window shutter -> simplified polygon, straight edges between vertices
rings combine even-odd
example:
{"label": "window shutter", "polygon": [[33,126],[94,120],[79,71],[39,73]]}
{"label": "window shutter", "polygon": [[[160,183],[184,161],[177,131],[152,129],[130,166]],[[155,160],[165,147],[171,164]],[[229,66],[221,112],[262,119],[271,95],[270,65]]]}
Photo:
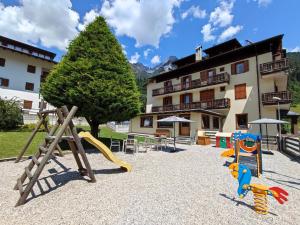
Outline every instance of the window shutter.
{"label": "window shutter", "polygon": [[188,94],[190,99],[190,103],[194,102],[193,101],[193,97],[192,93],[190,93]]}
{"label": "window shutter", "polygon": [[180,104],[183,104],[184,96],[185,95],[180,95]]}
{"label": "window shutter", "polygon": [[203,81],[207,81],[208,79],[208,71],[201,71],[200,74],[200,80]]}
{"label": "window shutter", "polygon": [[0,66],[3,67],[5,66],[5,59],[4,58],[0,58]]}
{"label": "window shutter", "polygon": [[231,65],[231,73],[232,75],[236,74],[236,64],[234,63],[232,64]]}
{"label": "window shutter", "polygon": [[9,85],[9,79],[3,79],[2,77],[1,82],[1,86],[6,87],[10,86]]}
{"label": "window shutter", "polygon": [[248,72],[249,70],[249,60],[245,60],[244,63],[244,69],[245,71],[243,72]]}
{"label": "window shutter", "polygon": [[235,88],[235,99],[245,99],[246,97],[246,84],[239,84],[241,85],[236,85]]}
{"label": "window shutter", "polygon": [[26,109],[32,109],[32,101],[30,101],[24,100],[24,103],[23,108]]}

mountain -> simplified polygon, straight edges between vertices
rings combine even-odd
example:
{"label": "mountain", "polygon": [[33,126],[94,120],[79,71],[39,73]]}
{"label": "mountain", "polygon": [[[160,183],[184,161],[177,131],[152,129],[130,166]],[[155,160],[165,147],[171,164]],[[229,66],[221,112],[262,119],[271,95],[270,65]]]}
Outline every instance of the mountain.
{"label": "mountain", "polygon": [[146,99],[147,93],[146,86],[148,78],[149,78],[158,74],[162,72],[171,70],[173,68],[172,63],[177,60],[177,56],[169,56],[167,60],[159,64],[152,68],[146,66],[141,63],[137,63],[131,64],[131,66],[136,76],[136,81],[140,91],[141,95],[141,100],[143,104],[141,109],[141,113],[145,111]]}
{"label": "mountain", "polygon": [[136,75],[137,79],[149,78],[150,77],[158,74],[162,72],[167,71],[173,68],[172,63],[177,60],[177,57],[175,56],[170,56],[163,62],[159,64],[154,67],[148,67],[139,62],[137,63],[131,64],[133,70]]}

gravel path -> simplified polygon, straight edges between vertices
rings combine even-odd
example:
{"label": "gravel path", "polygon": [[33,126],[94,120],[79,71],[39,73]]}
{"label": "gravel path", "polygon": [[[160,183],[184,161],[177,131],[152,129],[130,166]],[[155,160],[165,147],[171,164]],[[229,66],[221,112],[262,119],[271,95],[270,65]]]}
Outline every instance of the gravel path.
{"label": "gravel path", "polygon": [[251,207],[253,203],[251,192],[245,199],[240,200],[236,194],[237,182],[230,174],[228,169],[224,165],[225,159],[219,157],[221,150],[209,147],[190,146],[178,145],[188,150],[173,153],[152,151],[147,153],[139,153],[135,155],[116,153],[119,157],[133,165],[133,171],[129,173],[123,173],[113,164],[97,153],[87,154],[96,175],[97,183],[88,183],[78,175],[72,155],[68,155],[63,158],[57,158],[58,162],[52,161],[46,167],[39,183],[43,190],[42,194],[36,184],[34,191],[36,197],[31,199],[23,206],[15,208],[14,206],[19,196],[17,191],[12,190],[16,180],[28,162],[16,164],[12,162],[0,162],[0,170],[2,174],[0,178],[0,224],[77,224],[145,224],[149,225],[168,224],[231,224],[247,225],[254,224],[296,224],[300,224],[300,164],[277,152],[273,155],[264,155],[264,167],[265,171],[261,179],[256,179],[252,181],[272,186],[280,186],[289,192],[289,203],[280,206],[274,199],[269,198],[270,214],[264,216],[256,214]]}

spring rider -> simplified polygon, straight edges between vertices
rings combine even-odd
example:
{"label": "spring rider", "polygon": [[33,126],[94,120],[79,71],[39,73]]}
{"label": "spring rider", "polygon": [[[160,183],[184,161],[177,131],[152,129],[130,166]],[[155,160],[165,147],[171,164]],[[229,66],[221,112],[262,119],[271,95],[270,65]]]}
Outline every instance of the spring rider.
{"label": "spring rider", "polygon": [[281,188],[277,187],[269,187],[264,185],[258,184],[250,184],[251,179],[252,177],[250,169],[246,166],[241,164],[236,163],[232,163],[229,167],[231,171],[232,176],[236,179],[238,179],[239,185],[237,192],[240,198],[244,198],[250,190],[251,192],[252,190],[254,197],[254,209],[257,213],[262,214],[268,214],[268,204],[267,195],[274,197],[277,200],[279,204],[283,204],[286,201],[288,201],[286,196],[288,196],[287,192]]}

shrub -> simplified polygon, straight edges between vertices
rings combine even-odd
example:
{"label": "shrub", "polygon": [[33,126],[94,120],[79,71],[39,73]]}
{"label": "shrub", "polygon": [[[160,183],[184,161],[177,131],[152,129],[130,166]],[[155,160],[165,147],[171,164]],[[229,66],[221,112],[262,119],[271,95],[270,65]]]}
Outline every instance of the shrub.
{"label": "shrub", "polygon": [[21,109],[20,102],[13,99],[8,100],[0,98],[0,130],[10,130],[18,128],[19,126],[23,124],[22,110]]}

